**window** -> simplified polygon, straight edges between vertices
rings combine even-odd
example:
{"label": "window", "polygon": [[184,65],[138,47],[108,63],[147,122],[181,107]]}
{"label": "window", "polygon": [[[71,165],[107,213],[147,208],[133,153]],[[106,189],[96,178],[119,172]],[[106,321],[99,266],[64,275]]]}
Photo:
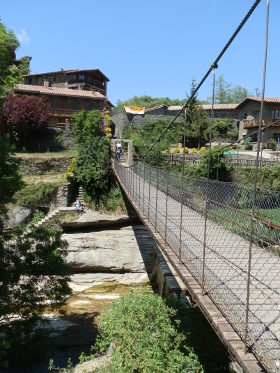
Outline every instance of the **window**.
{"label": "window", "polygon": [[55,98],[51,98],[51,108],[54,109],[57,107],[57,102]]}
{"label": "window", "polygon": [[280,117],[280,109],[273,109],[272,112],[272,118],[279,119]]}
{"label": "window", "polygon": [[42,81],[42,76],[39,76],[38,79],[38,84],[42,84],[43,80]]}
{"label": "window", "polygon": [[253,111],[252,114],[254,118],[258,119],[259,117],[259,115],[260,111]]}
{"label": "window", "polygon": [[85,78],[84,74],[79,74],[79,81],[84,81],[85,79]]}
{"label": "window", "polygon": [[70,75],[69,78],[69,82],[76,82],[76,75]]}

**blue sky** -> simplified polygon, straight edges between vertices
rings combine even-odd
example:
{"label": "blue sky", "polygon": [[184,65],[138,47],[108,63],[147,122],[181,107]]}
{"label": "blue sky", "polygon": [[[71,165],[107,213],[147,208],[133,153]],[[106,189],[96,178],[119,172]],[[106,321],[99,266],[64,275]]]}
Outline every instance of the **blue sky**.
{"label": "blue sky", "polygon": [[[119,99],[124,100],[136,95],[147,95],[158,97],[185,98],[192,79],[200,80],[240,21],[252,4],[254,0],[144,0],[140,1],[118,0],[82,0],[78,1],[70,0],[1,0],[1,18],[4,23],[16,33],[21,43],[17,56],[32,55],[31,70],[34,73],[76,68],[84,69],[99,68],[110,80],[108,87],[108,97],[114,103]],[[264,51],[265,10],[266,0],[263,0],[220,63],[217,75],[223,74],[225,80],[235,85],[244,86],[253,93],[256,87],[261,88]],[[280,55],[278,26],[280,10],[280,0],[270,0],[270,28],[266,96],[280,97],[280,80],[279,67]],[[199,98],[204,99],[211,95],[211,82],[209,78],[199,93]]]}

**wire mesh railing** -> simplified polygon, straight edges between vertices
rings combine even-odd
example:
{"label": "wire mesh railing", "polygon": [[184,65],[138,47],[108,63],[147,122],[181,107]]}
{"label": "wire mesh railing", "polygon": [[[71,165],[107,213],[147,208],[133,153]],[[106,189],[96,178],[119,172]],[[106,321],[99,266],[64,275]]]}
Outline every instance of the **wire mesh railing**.
{"label": "wire mesh railing", "polygon": [[280,193],[258,189],[254,217],[251,209],[254,202],[254,196],[251,188],[232,183],[223,182],[188,176],[184,176],[139,162],[130,167],[126,167],[114,159],[114,169],[122,183],[128,196],[133,200],[137,207],[187,268],[202,287],[203,292],[209,296],[239,335],[268,371],[280,371],[280,221]]}

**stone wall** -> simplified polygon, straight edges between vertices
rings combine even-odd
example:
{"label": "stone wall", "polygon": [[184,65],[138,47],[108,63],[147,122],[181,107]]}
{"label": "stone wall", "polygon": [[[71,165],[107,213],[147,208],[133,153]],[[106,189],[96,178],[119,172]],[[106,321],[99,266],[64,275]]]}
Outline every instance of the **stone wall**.
{"label": "stone wall", "polygon": [[117,138],[121,138],[123,129],[126,125],[130,125],[134,127],[139,127],[143,125],[145,121],[154,121],[162,119],[171,119],[173,115],[153,114],[146,113],[143,115],[133,115],[123,112],[112,116],[112,120],[115,125],[115,137]]}
{"label": "stone wall", "polygon": [[33,174],[34,175],[43,174],[47,172],[66,172],[68,167],[72,160],[72,157],[59,157],[53,158],[55,157],[49,158],[23,158],[17,157],[19,160],[19,164],[20,170],[23,175],[29,175]]}

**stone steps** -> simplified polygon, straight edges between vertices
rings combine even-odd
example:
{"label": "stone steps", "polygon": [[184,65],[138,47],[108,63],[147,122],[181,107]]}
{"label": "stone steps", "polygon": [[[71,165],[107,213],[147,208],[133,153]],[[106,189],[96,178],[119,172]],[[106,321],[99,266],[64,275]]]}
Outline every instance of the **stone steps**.
{"label": "stone steps", "polygon": [[[74,207],[59,207],[52,210],[42,219],[37,223],[33,226],[36,228],[42,227],[44,226],[59,215],[62,212],[72,211],[76,211],[76,208]],[[29,229],[23,233],[23,237],[24,236],[31,232],[31,229]]]}

